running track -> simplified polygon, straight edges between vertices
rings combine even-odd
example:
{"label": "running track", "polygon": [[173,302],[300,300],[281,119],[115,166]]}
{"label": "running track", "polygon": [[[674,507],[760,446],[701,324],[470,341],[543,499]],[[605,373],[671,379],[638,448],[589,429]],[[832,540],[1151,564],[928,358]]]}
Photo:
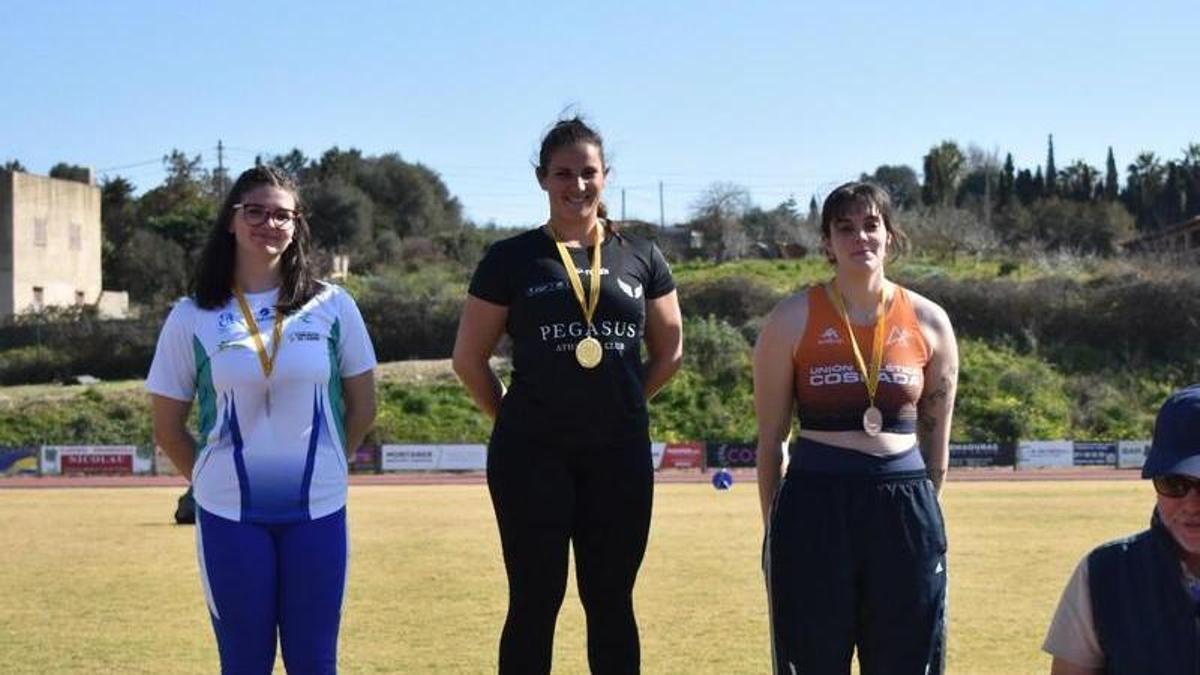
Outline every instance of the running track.
{"label": "running track", "polygon": [[[1123,480],[1140,479],[1140,472],[1135,470],[1121,470],[1105,467],[1080,467],[1059,469],[1033,469],[1017,471],[1010,468],[979,468],[950,470],[949,482],[1080,480]],[[0,489],[77,488],[92,487],[121,488],[144,487],[183,487],[187,482],[179,476],[15,476],[0,478]],[[486,483],[485,472],[411,472],[413,473],[359,474],[351,475],[349,481],[352,486],[369,485],[403,486],[410,485],[481,485]],[[666,470],[655,473],[655,483],[706,483],[710,481],[712,473],[703,473],[698,470]],[[754,469],[736,469],[732,471],[736,483],[753,483],[755,479]]]}

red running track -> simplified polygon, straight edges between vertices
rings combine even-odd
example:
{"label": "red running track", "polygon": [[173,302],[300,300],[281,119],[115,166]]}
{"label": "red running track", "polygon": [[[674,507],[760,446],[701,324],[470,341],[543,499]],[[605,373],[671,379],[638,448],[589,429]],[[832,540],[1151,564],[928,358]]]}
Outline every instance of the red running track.
{"label": "red running track", "polygon": [[[1121,470],[1105,467],[1078,467],[1058,469],[1033,469],[1016,471],[1010,468],[976,468],[952,470],[949,474],[949,482],[1079,480],[1121,480],[1140,479],[1140,472],[1135,470]],[[0,489],[77,488],[95,487],[116,488],[161,487],[185,487],[187,482],[179,476],[12,476],[0,478]],[[485,472],[424,472],[350,475],[350,485],[481,485],[486,483]],[[664,470],[655,473],[656,483],[708,483],[711,479],[711,472],[706,473],[695,470]],[[754,483],[756,472],[752,469],[733,469],[735,483]]]}

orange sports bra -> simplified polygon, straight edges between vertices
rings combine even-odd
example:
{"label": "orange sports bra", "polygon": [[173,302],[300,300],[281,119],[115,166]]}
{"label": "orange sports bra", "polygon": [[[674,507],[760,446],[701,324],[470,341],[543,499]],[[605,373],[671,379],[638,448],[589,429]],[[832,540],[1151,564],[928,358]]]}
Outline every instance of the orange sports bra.
{"label": "orange sports bra", "polygon": [[[852,346],[845,333],[846,324],[829,297],[825,286],[813,286],[808,291],[808,316],[804,333],[793,354],[796,396],[801,429],[832,431],[862,430],[862,417],[869,405],[868,391],[856,364]],[[929,358],[929,350],[905,289],[895,285],[895,292],[885,315],[884,350],[875,401],[883,416],[883,432],[912,433],[916,430],[917,404],[923,390],[923,369]],[[855,326],[853,330],[864,360],[869,365],[872,361],[874,326]]]}

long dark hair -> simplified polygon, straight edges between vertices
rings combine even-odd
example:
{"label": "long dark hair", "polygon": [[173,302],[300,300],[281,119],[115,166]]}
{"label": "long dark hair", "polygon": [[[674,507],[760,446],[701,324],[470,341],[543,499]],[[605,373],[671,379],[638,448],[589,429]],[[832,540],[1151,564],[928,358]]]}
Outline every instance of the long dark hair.
{"label": "long dark hair", "polygon": [[[551,157],[559,149],[580,143],[594,145],[599,152],[605,174],[608,174],[609,166],[605,156],[603,140],[599,132],[587,125],[580,116],[576,115],[570,118],[559,120],[547,131],[542,140],[535,172],[539,179],[546,178]],[[606,204],[601,199],[597,208],[597,216],[609,224],[610,229],[614,226],[609,222]]]}
{"label": "long dark hair", "polygon": [[295,198],[297,212],[291,242],[281,257],[281,282],[276,309],[286,315],[297,310],[318,293],[320,286],[314,275],[310,258],[311,244],[310,230],[303,214],[304,208],[297,187],[285,174],[271,167],[259,165],[247,170],[238,177],[229,192],[217,216],[196,268],[192,291],[195,302],[203,309],[216,309],[225,305],[232,297],[236,255],[236,241],[231,229],[235,204],[241,203],[246,194],[260,187],[267,186],[287,191]]}

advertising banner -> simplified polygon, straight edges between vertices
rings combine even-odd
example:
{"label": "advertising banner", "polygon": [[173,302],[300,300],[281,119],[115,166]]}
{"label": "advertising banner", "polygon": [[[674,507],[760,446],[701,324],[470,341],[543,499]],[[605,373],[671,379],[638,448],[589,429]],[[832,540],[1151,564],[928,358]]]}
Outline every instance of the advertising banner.
{"label": "advertising banner", "polygon": [[1001,462],[1001,449],[999,443],[991,442],[972,443],[952,442],[949,445],[949,467],[981,467],[1004,466]]}
{"label": "advertising banner", "polygon": [[1149,451],[1151,442],[1148,438],[1144,440],[1123,440],[1118,443],[1118,459],[1117,464],[1118,468],[1122,468],[1141,469],[1146,459],[1146,455]]}
{"label": "advertising banner", "polygon": [[440,450],[437,465],[437,470],[454,471],[474,471],[486,469],[486,446],[481,444],[464,444],[462,445],[445,445],[437,446]]}
{"label": "advertising banner", "polygon": [[0,476],[31,475],[36,475],[38,471],[38,456],[37,449],[33,447],[0,447]]}
{"label": "advertising banner", "polygon": [[699,442],[683,442],[681,443],[667,443],[664,448],[661,462],[658,468],[665,469],[698,469],[703,466],[704,456],[704,444]]}
{"label": "advertising banner", "polygon": [[373,445],[364,445],[357,448],[348,460],[350,473],[375,473],[379,471],[379,464],[380,450],[379,446]]}
{"label": "advertising banner", "polygon": [[1073,465],[1078,466],[1116,466],[1118,447],[1116,442],[1108,441],[1075,441],[1073,445]]}
{"label": "advertising banner", "polygon": [[1073,463],[1073,443],[1068,440],[1054,440],[1052,441],[1020,441],[1018,445],[1016,467],[1020,469],[1035,468],[1054,468],[1071,467]]}
{"label": "advertising banner", "polygon": [[711,442],[706,445],[706,467],[754,467],[756,463],[756,442]]}
{"label": "advertising banner", "polygon": [[382,471],[394,471],[433,470],[437,468],[441,447],[432,445],[392,445],[386,444],[381,447],[380,467]]}
{"label": "advertising banner", "polygon": [[652,467],[656,470],[658,470],[662,464],[665,447],[666,444],[662,442],[651,442],[651,453]]}
{"label": "advertising banner", "polygon": [[135,446],[42,446],[41,453],[42,472],[49,475],[58,474],[139,474],[153,472],[154,457],[152,448],[140,449]]}

